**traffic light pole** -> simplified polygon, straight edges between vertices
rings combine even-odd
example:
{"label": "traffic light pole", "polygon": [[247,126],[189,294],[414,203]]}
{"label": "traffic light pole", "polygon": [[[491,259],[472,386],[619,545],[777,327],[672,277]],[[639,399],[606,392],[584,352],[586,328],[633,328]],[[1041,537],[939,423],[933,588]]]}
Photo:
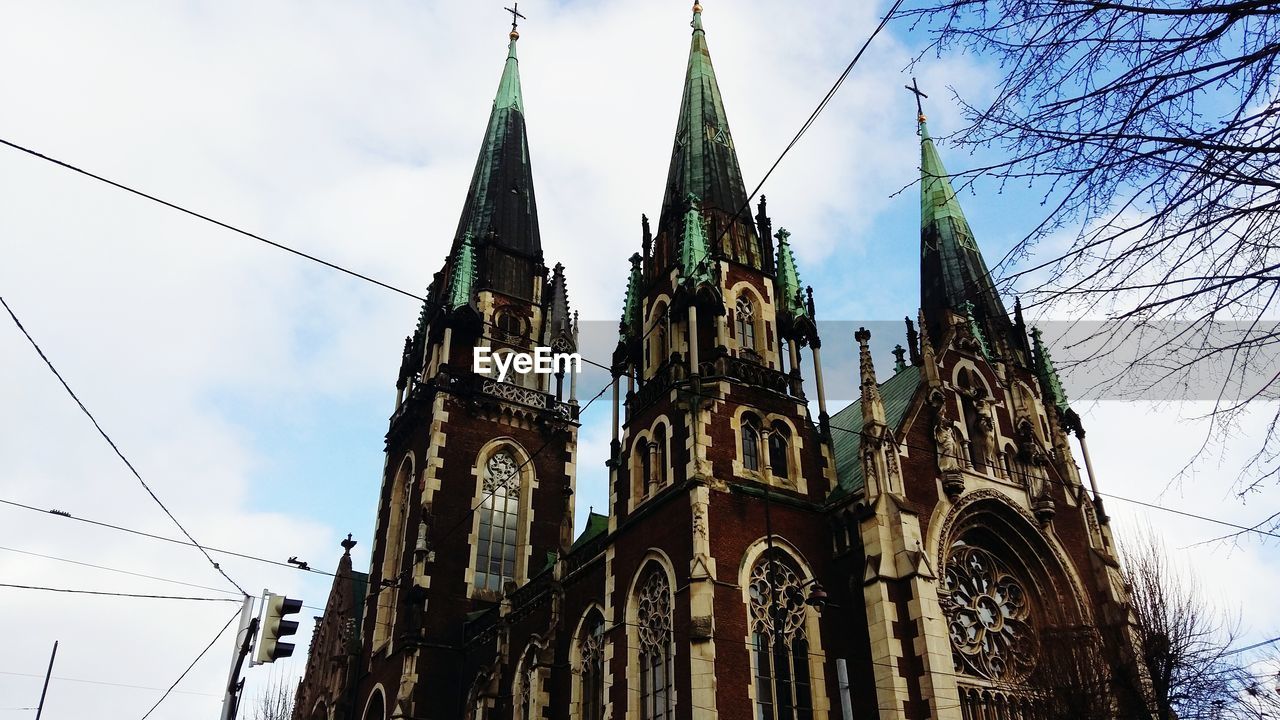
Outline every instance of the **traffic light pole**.
{"label": "traffic light pole", "polygon": [[253,616],[253,597],[245,596],[241,611],[239,628],[236,635],[236,642],[222,707],[221,720],[234,720],[236,713],[242,684],[239,675],[257,630],[258,618]]}

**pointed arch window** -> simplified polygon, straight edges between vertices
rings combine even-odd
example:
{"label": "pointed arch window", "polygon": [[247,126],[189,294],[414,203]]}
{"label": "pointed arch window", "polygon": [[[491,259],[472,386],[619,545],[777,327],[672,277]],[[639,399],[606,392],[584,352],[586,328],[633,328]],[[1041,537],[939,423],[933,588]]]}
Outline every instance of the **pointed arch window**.
{"label": "pointed arch window", "polygon": [[788,427],[782,423],[776,423],[769,434],[768,445],[770,471],[773,476],[786,479],[790,477],[788,456],[789,452],[790,435]]}
{"label": "pointed arch window", "polygon": [[736,331],[740,348],[754,352],[756,348],[755,317],[756,316],[754,304],[750,298],[744,294],[739,296],[736,301],[735,312]]}
{"label": "pointed arch window", "polygon": [[515,579],[519,531],[519,510],[520,492],[519,465],[511,451],[503,449],[490,456],[482,470],[482,500],[479,507],[479,522],[474,571],[474,587],[479,590],[500,591],[506,581]]}
{"label": "pointed arch window", "polygon": [[741,428],[743,468],[757,472],[760,468],[760,436],[754,416],[744,415]]}
{"label": "pointed arch window", "polygon": [[634,465],[634,470],[639,473],[638,482],[639,491],[642,498],[650,496],[653,490],[653,459],[649,441],[642,438],[635,447],[635,454],[637,461]]}
{"label": "pointed arch window", "polygon": [[390,638],[394,617],[405,542],[406,526],[414,475],[413,460],[406,456],[392,481],[388,510],[388,520],[385,533],[381,539],[383,546],[383,553],[380,577],[381,581],[391,584],[378,598],[374,635],[376,647]]}
{"label": "pointed arch window", "polygon": [[651,444],[653,489],[664,487],[667,483],[667,432],[665,424],[660,424],[655,428],[653,440]]}
{"label": "pointed arch window", "polygon": [[602,720],[604,716],[604,689],[603,640],[604,626],[603,617],[598,610],[593,609],[587,618],[577,642],[580,661],[579,674],[581,711],[579,717],[583,720]]}
{"label": "pointed arch window", "polygon": [[782,552],[772,551],[761,555],[752,570],[749,589],[753,676],[756,699],[756,720],[813,720],[812,690],[809,668],[809,645],[806,626],[807,609],[802,583],[788,559]]}
{"label": "pointed arch window", "polygon": [[672,679],[672,603],[670,587],[666,574],[660,567],[651,564],[637,591],[640,694],[640,716],[642,720],[667,720],[672,717],[674,706]]}
{"label": "pointed arch window", "polygon": [[522,657],[515,683],[516,707],[516,720],[536,720],[541,714],[538,695],[540,691],[537,652],[535,646],[530,645]]}

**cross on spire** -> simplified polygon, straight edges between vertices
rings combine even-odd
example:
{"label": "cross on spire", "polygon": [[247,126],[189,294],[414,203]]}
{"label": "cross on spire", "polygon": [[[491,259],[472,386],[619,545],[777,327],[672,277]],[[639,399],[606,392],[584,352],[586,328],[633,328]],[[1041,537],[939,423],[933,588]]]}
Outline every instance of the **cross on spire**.
{"label": "cross on spire", "polygon": [[504,8],[504,10],[512,15],[512,27],[510,35],[513,40],[518,38],[519,34],[517,28],[519,19],[528,19],[524,15],[518,12],[518,2],[514,2],[512,7],[508,8]]}
{"label": "cross on spire", "polygon": [[911,85],[903,86],[908,90],[914,94],[917,106],[918,116],[918,122],[924,122],[925,118],[922,107],[921,98],[928,98],[928,95],[921,91],[919,88],[915,77],[913,77]]}

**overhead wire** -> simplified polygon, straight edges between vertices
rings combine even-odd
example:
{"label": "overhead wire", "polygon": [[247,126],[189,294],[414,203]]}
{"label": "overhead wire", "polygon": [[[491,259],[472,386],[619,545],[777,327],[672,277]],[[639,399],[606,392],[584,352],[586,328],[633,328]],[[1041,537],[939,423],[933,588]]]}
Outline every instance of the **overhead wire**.
{"label": "overhead wire", "polygon": [[[164,688],[136,685],[87,679],[56,676],[51,676],[52,681],[79,683],[140,690],[160,691]],[[43,678],[45,674],[12,672],[0,670],[0,675],[33,678]],[[174,690],[176,694],[200,695],[210,697],[221,697],[221,695],[196,691]],[[25,708],[31,710],[36,708]]]}
{"label": "overhead wire", "polygon": [[[8,499],[0,498],[0,504],[21,508],[49,516],[67,519],[152,539],[180,545],[194,546],[191,542],[154,534],[122,526],[81,517],[62,510],[54,509],[45,509]],[[240,552],[232,551],[209,546],[204,547],[210,552],[288,568],[297,571],[313,573],[334,577],[335,573],[309,567],[304,568],[285,562],[273,560]]]}
{"label": "overhead wire", "polygon": [[131,576],[222,593],[240,595],[236,591],[218,588],[131,571],[80,561],[19,549],[0,546],[0,551],[4,551],[72,564]]}
{"label": "overhead wire", "polygon": [[242,611],[236,610],[231,616],[226,623],[203,649],[148,711],[143,715],[141,720],[146,720],[174,691],[177,686],[207,653],[239,616]]}
{"label": "overhead wire", "polygon": [[233,580],[194,538],[155,493],[120,449],[100,425],[97,420],[72,389],[39,345],[23,325],[10,306],[0,296],[0,303],[8,313],[15,324],[62,386],[84,414],[92,423],[99,433],[142,486],[147,493],[194,546],[198,548],[212,567],[244,596],[250,595],[240,585]]}
{"label": "overhead wire", "polygon": [[188,596],[175,596],[151,594],[141,594],[61,588],[5,583],[0,583],[0,588],[22,589],[72,594],[80,594],[140,599],[157,599],[214,602],[225,602],[240,603],[242,600],[231,598],[219,598]]}

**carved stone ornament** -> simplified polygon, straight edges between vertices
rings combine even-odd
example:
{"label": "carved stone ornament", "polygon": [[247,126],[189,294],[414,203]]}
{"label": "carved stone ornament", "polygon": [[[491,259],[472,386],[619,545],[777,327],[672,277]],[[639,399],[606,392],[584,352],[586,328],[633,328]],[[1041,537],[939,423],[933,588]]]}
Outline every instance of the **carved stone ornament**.
{"label": "carved stone ornament", "polygon": [[940,592],[940,603],[946,615],[956,671],[972,674],[998,682],[1015,682],[1024,678],[1033,669],[1037,652],[1031,604],[1023,582],[1008,570],[1000,560],[984,549],[957,543],[948,559]]}
{"label": "carved stone ornament", "polygon": [[499,488],[503,488],[507,497],[518,497],[519,491],[519,483],[517,475],[518,466],[512,454],[504,450],[494,454],[487,462],[484,477],[483,488],[486,493],[495,493]]}

